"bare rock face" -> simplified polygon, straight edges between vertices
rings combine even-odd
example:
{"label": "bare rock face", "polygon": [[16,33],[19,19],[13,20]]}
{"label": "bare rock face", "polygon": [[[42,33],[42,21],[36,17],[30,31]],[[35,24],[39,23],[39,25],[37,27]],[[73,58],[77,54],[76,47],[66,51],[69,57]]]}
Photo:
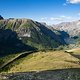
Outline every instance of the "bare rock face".
{"label": "bare rock face", "polygon": [[0,14],[0,20],[4,19]]}
{"label": "bare rock face", "polygon": [[76,21],[70,22],[65,22],[55,25],[56,26],[53,25],[54,28],[58,30],[64,30],[65,31],[72,37],[80,35],[80,20]]}

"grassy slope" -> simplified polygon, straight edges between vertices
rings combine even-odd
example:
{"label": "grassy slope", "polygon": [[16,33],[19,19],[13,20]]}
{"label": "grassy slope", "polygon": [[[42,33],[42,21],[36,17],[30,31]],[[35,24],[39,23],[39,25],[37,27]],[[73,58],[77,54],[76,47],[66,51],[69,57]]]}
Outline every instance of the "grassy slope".
{"label": "grassy slope", "polygon": [[11,54],[9,55],[8,55],[4,57],[0,57],[0,66],[2,66],[2,65],[10,60],[15,57],[19,55],[20,54]]}
{"label": "grassy slope", "polygon": [[9,67],[8,72],[21,72],[32,71],[36,71],[51,70],[59,69],[72,68],[80,68],[80,66],[77,62],[79,61],[79,59],[69,54],[64,52],[65,51],[49,51],[47,52],[39,52],[31,54],[26,57],[20,59],[14,62],[7,67]]}
{"label": "grassy slope", "polygon": [[[18,54],[13,54],[3,57],[0,58],[0,72],[2,72],[2,71],[7,71],[8,68],[10,67],[4,68],[10,64],[19,59],[22,58],[25,56],[29,55],[29,54],[33,53],[34,51],[26,51],[26,52],[18,53]],[[11,67],[11,66],[10,66]]]}
{"label": "grassy slope", "polygon": [[78,48],[74,49],[76,48],[69,50],[65,50],[68,52],[73,52],[77,54],[80,54],[80,48]]}

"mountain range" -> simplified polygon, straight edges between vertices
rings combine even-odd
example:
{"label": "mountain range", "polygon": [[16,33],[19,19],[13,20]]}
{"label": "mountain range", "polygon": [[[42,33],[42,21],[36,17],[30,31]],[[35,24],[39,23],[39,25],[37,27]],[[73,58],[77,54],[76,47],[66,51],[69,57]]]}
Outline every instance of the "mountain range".
{"label": "mountain range", "polygon": [[58,47],[60,45],[66,44],[64,40],[65,39],[63,39],[58,35],[54,32],[45,26],[38,22],[28,19],[13,19],[15,18],[3,19],[1,16],[0,25],[0,45],[1,43],[0,48],[0,54],[15,53],[22,52],[28,50],[39,49],[37,50],[45,49],[49,49]]}
{"label": "mountain range", "polygon": [[68,44],[78,42],[76,43],[80,43],[80,20],[76,20],[78,21],[67,22],[63,22],[59,24],[55,25],[52,25],[53,28],[57,30],[64,31],[69,34],[69,38],[66,38],[65,40]]}
{"label": "mountain range", "polygon": [[78,36],[80,36],[80,20],[76,20],[78,21],[67,22],[63,22],[59,24],[51,26],[54,28],[58,30],[64,31],[63,30],[67,32],[71,37]]}
{"label": "mountain range", "polygon": [[28,50],[34,50],[32,49],[36,50],[35,49],[39,50],[48,49],[53,49],[58,47],[62,45],[71,44],[76,43],[74,42],[79,42],[80,38],[80,20],[78,21],[70,22],[66,22],[51,26],[49,26],[44,23],[40,23],[36,21],[34,21],[30,19],[13,19],[15,18],[4,19],[1,15],[0,18],[0,45],[1,43],[0,48],[0,53],[4,54],[5,53],[15,53],[22,52]]}
{"label": "mountain range", "polygon": [[13,18],[5,19],[1,16],[0,17],[0,80],[38,80],[66,80],[64,79],[72,80],[76,80],[80,79],[79,75],[80,71],[79,67],[80,69],[80,20],[71,22],[65,22],[55,25],[48,25],[45,23],[39,22],[29,19],[21,18],[23,19],[17,19]]}

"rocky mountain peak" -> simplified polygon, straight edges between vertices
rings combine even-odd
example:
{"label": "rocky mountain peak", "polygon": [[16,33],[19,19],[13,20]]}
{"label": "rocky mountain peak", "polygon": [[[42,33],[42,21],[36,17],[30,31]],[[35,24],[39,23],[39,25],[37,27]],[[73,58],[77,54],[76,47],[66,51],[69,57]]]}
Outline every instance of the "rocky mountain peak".
{"label": "rocky mountain peak", "polygon": [[62,30],[66,32],[71,36],[75,36],[80,35],[80,20],[76,20],[78,21],[69,22],[65,22],[58,24],[52,27],[58,30]]}

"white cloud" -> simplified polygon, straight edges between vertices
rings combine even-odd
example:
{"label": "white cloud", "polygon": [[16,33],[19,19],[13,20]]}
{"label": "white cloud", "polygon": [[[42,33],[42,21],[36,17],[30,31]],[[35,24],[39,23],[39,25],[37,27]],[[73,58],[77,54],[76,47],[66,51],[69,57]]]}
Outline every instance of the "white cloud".
{"label": "white cloud", "polygon": [[40,20],[40,22],[44,22],[48,24],[54,24],[52,23],[56,24],[61,22],[65,22],[74,20],[74,18],[69,16],[61,15],[62,16],[54,17],[42,17]]}
{"label": "white cloud", "polygon": [[42,17],[41,20],[46,20],[47,18],[46,17]]}
{"label": "white cloud", "polygon": [[50,18],[50,20],[55,21],[55,20],[58,21],[63,21],[63,18]]}
{"label": "white cloud", "polygon": [[80,2],[80,0],[66,0],[67,3],[75,4],[79,4]]}
{"label": "white cloud", "polygon": [[61,21],[73,19],[71,17],[62,15],[62,16],[54,18],[52,17],[49,19],[55,21],[56,20],[57,21]]}
{"label": "white cloud", "polygon": [[63,15],[59,17],[62,17],[60,18],[67,19],[73,19],[69,16],[65,16]]}

